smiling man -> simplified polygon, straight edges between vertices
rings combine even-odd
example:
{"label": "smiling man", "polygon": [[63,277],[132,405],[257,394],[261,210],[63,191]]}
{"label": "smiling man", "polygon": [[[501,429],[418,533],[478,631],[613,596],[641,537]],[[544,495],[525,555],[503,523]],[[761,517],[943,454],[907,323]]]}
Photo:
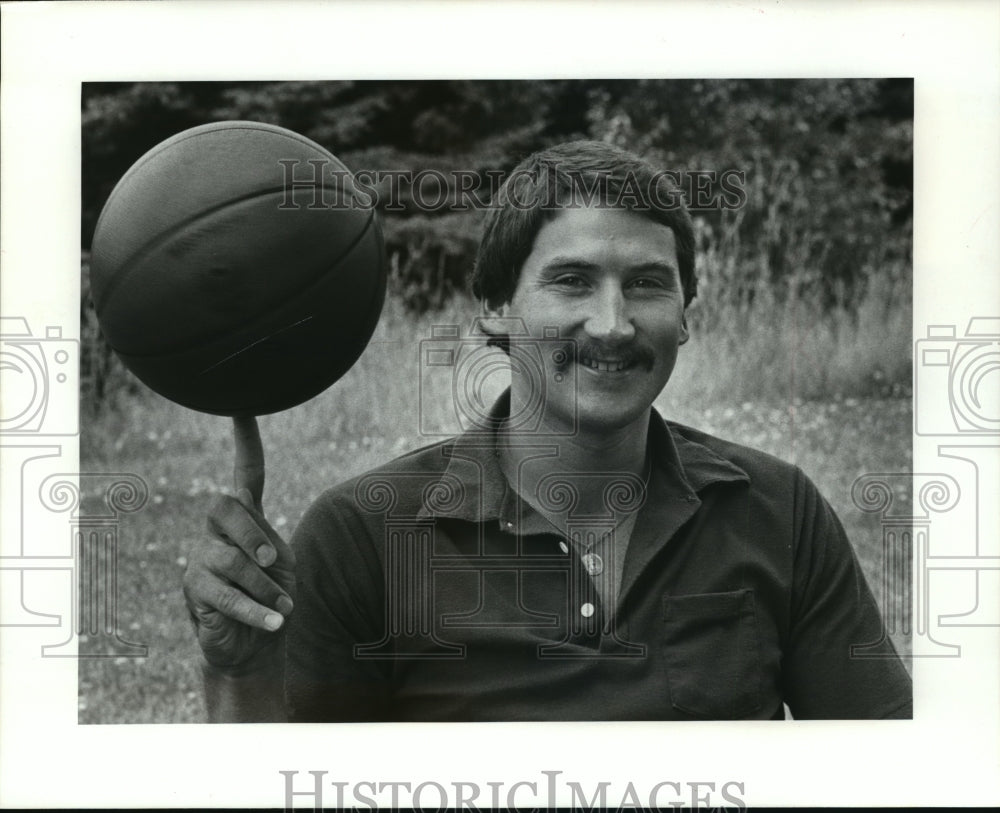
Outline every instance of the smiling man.
{"label": "smiling man", "polygon": [[483,303],[482,329],[511,357],[511,385],[477,427],[324,492],[305,515],[289,547],[265,521],[249,493],[221,501],[209,519],[218,539],[188,569],[186,592],[203,651],[210,718],[217,720],[563,720],[782,719],[786,705],[797,719],[911,717],[911,681],[889,642],[878,657],[852,657],[852,647],[884,639],[879,611],[836,515],[800,470],[769,456],[664,420],[652,406],[673,371],[679,349],[689,337],[684,310],[696,293],[692,225],[668,177],[634,155],[602,143],[574,142],[533,155],[512,173],[486,223],[472,286]]}

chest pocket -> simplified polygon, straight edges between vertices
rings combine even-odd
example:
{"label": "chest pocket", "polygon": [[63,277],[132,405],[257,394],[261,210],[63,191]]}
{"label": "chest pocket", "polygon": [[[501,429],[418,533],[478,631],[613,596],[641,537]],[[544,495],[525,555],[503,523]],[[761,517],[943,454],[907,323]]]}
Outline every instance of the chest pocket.
{"label": "chest pocket", "polygon": [[749,715],[761,707],[761,662],[753,590],[746,589],[732,592],[674,596],[665,596],[663,600],[664,650],[671,704],[680,711],[696,717],[714,719],[735,719]]}

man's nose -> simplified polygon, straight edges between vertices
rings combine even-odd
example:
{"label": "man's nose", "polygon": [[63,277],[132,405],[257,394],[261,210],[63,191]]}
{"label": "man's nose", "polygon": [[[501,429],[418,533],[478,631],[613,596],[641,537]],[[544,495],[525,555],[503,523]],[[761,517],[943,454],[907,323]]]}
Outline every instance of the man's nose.
{"label": "man's nose", "polygon": [[618,285],[612,286],[608,285],[600,288],[591,299],[588,305],[589,312],[584,327],[588,336],[596,340],[612,343],[620,343],[630,341],[635,335],[635,328],[630,318],[627,301]]}

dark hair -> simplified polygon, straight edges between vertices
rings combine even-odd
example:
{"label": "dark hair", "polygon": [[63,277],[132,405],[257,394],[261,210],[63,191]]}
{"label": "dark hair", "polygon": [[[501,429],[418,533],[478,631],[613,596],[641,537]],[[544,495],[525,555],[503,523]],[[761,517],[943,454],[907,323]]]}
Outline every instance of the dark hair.
{"label": "dark hair", "polygon": [[576,141],[562,144],[534,153],[522,162],[508,175],[486,217],[483,236],[479,245],[472,278],[472,292],[490,307],[496,307],[510,300],[516,287],[522,266],[530,253],[538,231],[563,208],[588,205],[629,209],[669,227],[674,233],[685,308],[696,295],[697,283],[695,272],[693,225],[675,180],[677,174],[658,170],[639,156],[607,143],[592,141]]}

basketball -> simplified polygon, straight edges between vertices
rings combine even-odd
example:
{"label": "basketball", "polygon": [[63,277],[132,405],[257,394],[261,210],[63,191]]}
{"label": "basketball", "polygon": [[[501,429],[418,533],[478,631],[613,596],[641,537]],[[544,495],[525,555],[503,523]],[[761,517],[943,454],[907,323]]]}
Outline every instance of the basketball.
{"label": "basketball", "polygon": [[117,183],[99,217],[91,249],[91,294],[103,335],[124,364],[151,389],[185,407],[224,416],[262,415],[288,409],[310,399],[339,379],[359,358],[377,325],[385,297],[386,261],[381,229],[370,199],[358,190],[348,169],[326,149],[295,132],[275,126],[245,121],[227,121],[196,127],[169,138],[141,157]]}

